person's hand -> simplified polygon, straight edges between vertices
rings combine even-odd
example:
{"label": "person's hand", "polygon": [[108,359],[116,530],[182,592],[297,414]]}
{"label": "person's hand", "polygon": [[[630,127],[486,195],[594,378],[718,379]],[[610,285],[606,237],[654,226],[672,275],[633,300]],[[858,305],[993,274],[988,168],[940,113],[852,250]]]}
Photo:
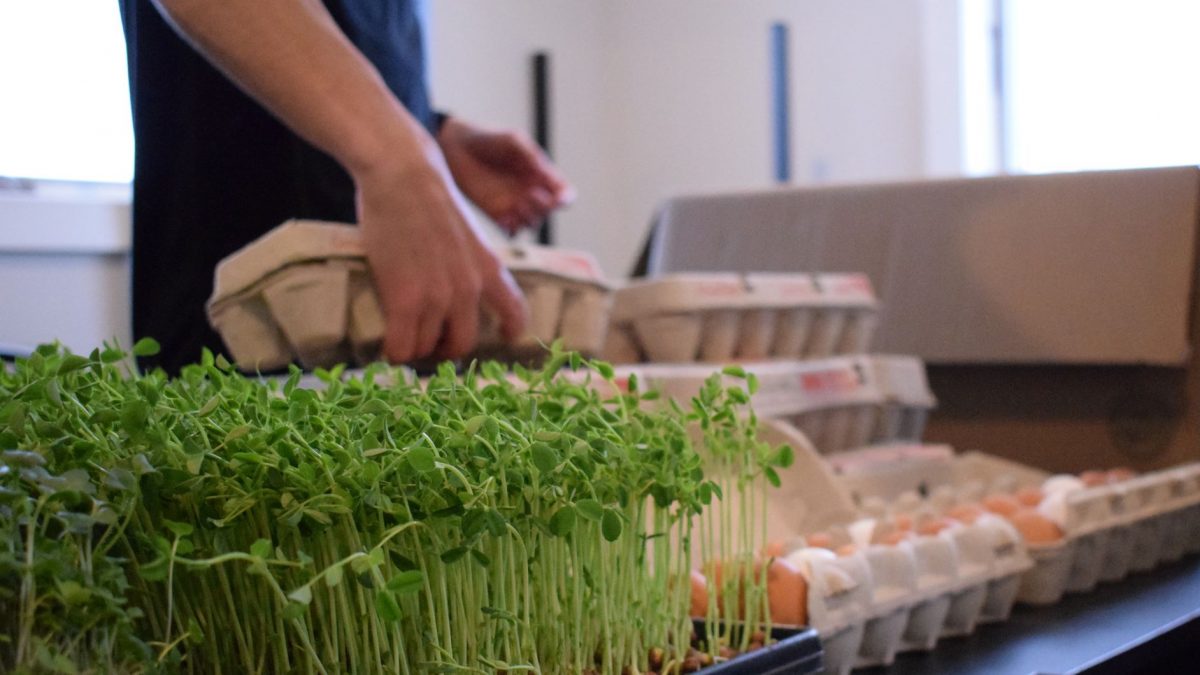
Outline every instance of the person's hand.
{"label": "person's hand", "polygon": [[555,209],[568,203],[574,198],[574,190],[537,146],[524,136],[513,132],[498,132],[481,129],[452,117],[446,120],[436,138],[455,181],[464,194],[489,217],[510,234],[539,222]]}
{"label": "person's hand", "polygon": [[526,306],[515,282],[483,240],[439,157],[431,157],[429,163],[398,167],[356,175],[358,216],[385,319],[384,357],[391,362],[402,363],[432,355],[442,358],[459,358],[470,352],[477,344],[481,306],[497,315],[504,339],[513,340],[524,330]]}

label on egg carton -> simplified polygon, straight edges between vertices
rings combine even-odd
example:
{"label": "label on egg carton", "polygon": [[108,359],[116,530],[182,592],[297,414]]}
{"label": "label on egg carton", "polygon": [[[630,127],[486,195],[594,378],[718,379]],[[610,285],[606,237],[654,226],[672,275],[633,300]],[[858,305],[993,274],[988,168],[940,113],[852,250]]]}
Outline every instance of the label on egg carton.
{"label": "label on egg carton", "polygon": [[513,272],[524,272],[551,275],[566,280],[595,285],[607,289],[611,288],[594,256],[582,251],[565,250],[529,244],[500,246],[496,252],[503,265]]}

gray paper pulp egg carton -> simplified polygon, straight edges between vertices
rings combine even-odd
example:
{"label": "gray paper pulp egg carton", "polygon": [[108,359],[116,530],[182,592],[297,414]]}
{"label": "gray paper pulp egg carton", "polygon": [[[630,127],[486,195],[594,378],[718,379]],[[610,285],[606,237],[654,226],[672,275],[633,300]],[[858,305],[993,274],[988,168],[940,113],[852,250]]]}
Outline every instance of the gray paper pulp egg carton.
{"label": "gray paper pulp egg carton", "polygon": [[[240,368],[246,370],[273,371],[297,360],[309,368],[345,363],[363,364],[379,358],[385,323],[357,226],[316,221],[292,220],[284,223],[220,262],[215,272],[214,291],[207,304],[208,318]],[[509,345],[500,340],[495,321],[487,311],[482,315],[478,355],[492,358],[526,360],[538,356],[545,346],[561,338],[565,348],[591,355],[599,354],[603,344],[613,295],[590,254],[530,246],[502,247],[497,253],[527,297],[531,317],[525,334]]]}

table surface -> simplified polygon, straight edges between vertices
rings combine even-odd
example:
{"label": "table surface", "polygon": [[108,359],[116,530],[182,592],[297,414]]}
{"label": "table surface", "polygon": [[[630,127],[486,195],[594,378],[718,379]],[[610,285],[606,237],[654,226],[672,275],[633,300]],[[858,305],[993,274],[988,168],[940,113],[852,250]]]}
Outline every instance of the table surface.
{"label": "table surface", "polygon": [[[1200,556],[1191,555],[1176,563],[1163,565],[1150,572],[1134,574],[1119,582],[1099,585],[1093,592],[1067,595],[1060,603],[1047,607],[1016,606],[1008,622],[980,626],[972,636],[942,640],[932,652],[899,655],[892,667],[855,671],[861,673],[896,675],[951,673],[958,675],[1026,675],[1032,673],[1121,672],[1167,672],[1156,667],[1146,671],[1151,661],[1175,663],[1185,657],[1199,673],[1200,637]],[[1130,661],[1143,664],[1129,671]]]}

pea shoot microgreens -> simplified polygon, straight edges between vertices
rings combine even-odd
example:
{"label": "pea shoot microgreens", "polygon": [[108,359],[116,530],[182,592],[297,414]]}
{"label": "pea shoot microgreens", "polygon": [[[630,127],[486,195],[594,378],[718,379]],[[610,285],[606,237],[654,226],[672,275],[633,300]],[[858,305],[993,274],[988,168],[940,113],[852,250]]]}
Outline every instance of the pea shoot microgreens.
{"label": "pea shoot microgreens", "polygon": [[[0,375],[0,672],[381,673],[644,673],[652,668],[650,653],[659,648],[661,672],[678,672],[692,636],[688,577],[694,554],[744,567],[734,580],[713,588],[703,649],[715,656],[721,646],[745,647],[750,631],[729,631],[741,619],[760,630],[768,620],[764,578],[746,554],[764,544],[766,485],[791,454],[756,441],[756,420],[742,411],[755,382],[735,367],[724,372],[748,385],[727,386],[715,375],[689,407],[660,402],[634,382],[617,394],[611,366],[554,349],[539,371],[474,363],[462,374],[446,364],[425,382],[378,364],[350,377],[341,368],[315,371],[324,386],[305,389],[298,368],[285,380],[248,377],[209,352],[174,378],[136,371],[125,352],[109,346],[84,357],[48,344]],[[154,341],[142,340],[132,350],[140,356],[156,352]]]}

